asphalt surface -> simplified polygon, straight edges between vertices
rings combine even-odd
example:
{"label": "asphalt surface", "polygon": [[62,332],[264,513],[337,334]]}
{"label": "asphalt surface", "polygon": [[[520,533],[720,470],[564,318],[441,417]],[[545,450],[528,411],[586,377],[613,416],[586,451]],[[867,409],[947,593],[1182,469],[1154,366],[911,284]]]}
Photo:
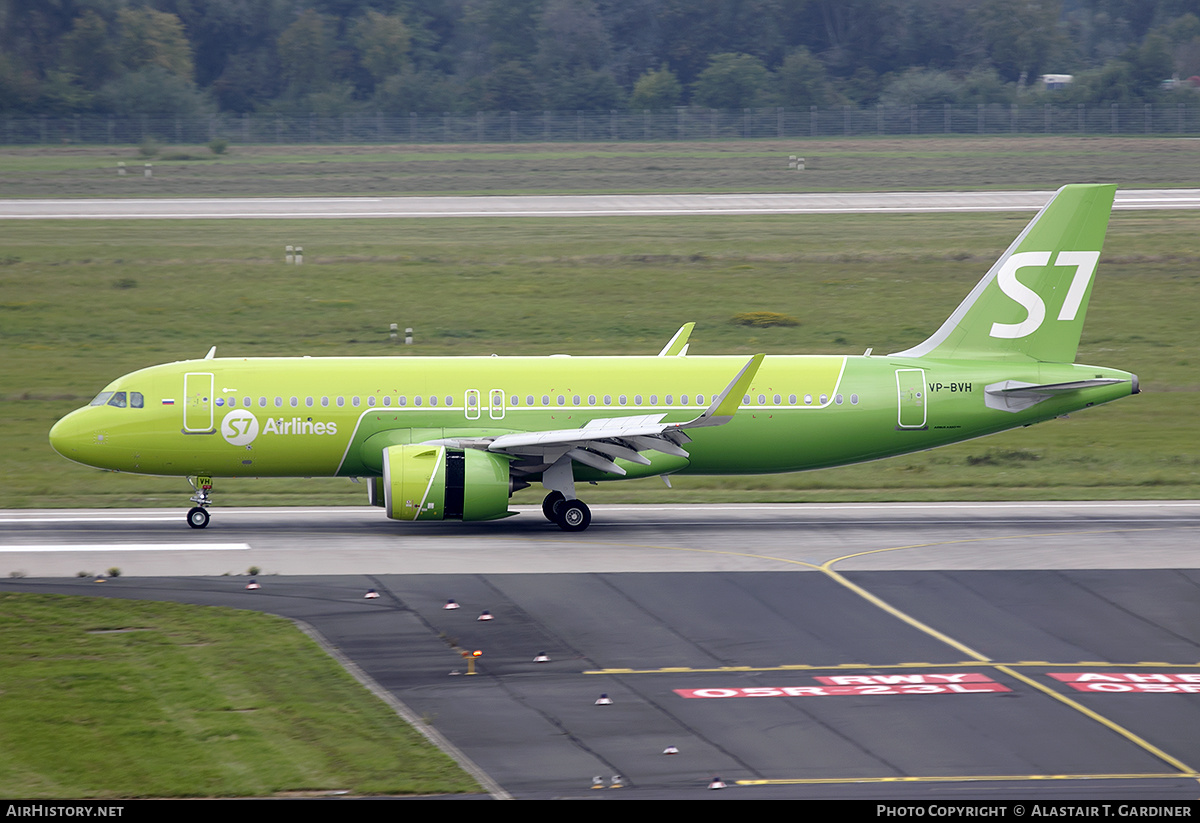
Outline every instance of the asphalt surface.
{"label": "asphalt surface", "polygon": [[[774,214],[897,213],[1007,211],[1036,211],[1051,198],[1053,191],[1014,191],[1010,192],[890,192],[747,194],[458,196],[144,199],[50,199],[0,200],[0,219],[194,219],[211,218],[266,219],[327,218],[636,216]],[[1113,209],[1200,209],[1200,189],[1118,190]]]}
{"label": "asphalt surface", "polygon": [[[210,529],[193,533],[178,512],[7,512],[0,516],[0,563],[29,576],[0,581],[0,589],[144,598],[259,609],[301,620],[413,716],[431,718],[435,732],[484,775],[495,797],[594,799],[840,797],[954,801],[970,798],[1195,799],[1200,791],[1200,565],[1195,562],[1200,501],[1084,504],[929,504],[708,507],[596,507],[592,529],[567,536],[532,513],[491,524],[395,524],[374,509],[216,510]],[[115,566],[124,573],[103,583],[60,575]],[[482,650],[476,676],[465,675],[460,650]],[[263,566],[257,592],[245,589],[250,564]],[[719,793],[706,790],[715,775],[729,786]]]}

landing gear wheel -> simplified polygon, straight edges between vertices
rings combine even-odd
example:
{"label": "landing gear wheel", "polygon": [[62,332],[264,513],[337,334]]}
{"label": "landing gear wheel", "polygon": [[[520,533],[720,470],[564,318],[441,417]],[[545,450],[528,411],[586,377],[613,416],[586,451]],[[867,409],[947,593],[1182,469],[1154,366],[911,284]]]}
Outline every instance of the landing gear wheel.
{"label": "landing gear wheel", "polygon": [[187,521],[189,526],[194,529],[203,529],[208,525],[210,518],[208,511],[204,508],[198,506],[190,509],[187,515]]}
{"label": "landing gear wheel", "polygon": [[542,509],[544,517],[549,521],[553,523],[557,523],[556,509],[561,503],[565,501],[565,497],[560,491],[551,491],[544,499],[542,503]]}
{"label": "landing gear wheel", "polygon": [[559,505],[556,512],[558,525],[565,531],[582,531],[589,526],[591,517],[589,508],[581,500],[575,500],[565,501]]}

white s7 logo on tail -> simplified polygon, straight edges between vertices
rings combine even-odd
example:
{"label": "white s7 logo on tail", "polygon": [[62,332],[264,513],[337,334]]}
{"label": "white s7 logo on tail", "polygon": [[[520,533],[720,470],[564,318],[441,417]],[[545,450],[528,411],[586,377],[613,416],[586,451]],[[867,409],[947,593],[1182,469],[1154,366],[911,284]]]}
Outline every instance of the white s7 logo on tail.
{"label": "white s7 logo on tail", "polygon": [[[1037,330],[1045,319],[1045,303],[1036,292],[1017,280],[1016,274],[1019,269],[1027,267],[1045,267],[1050,261],[1050,252],[1023,252],[1012,255],[1005,261],[997,275],[997,283],[1004,294],[1026,309],[1028,315],[1023,322],[1012,324],[992,323],[990,337],[1012,339],[1027,336]],[[1058,266],[1075,266],[1075,272],[1057,319],[1070,321],[1075,319],[1096,267],[1100,253],[1096,251],[1063,251],[1058,254],[1053,265]]]}

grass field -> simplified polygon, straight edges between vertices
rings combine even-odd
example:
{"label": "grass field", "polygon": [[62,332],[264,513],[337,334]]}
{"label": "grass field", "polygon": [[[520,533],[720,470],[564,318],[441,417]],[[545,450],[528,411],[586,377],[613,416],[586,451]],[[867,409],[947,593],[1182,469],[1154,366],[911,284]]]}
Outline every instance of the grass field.
{"label": "grass field", "polygon": [[[184,505],[188,493],[183,480],[102,473],[66,462],[49,450],[45,433],[58,417],[88,400],[113,377],[153,363],[199,357],[214,343],[222,355],[389,355],[655,353],[683,321],[697,321],[691,353],[857,353],[895,351],[924,339],[945,318],[1029,218],[1028,214],[948,215],[302,221],[42,222],[6,225],[0,272],[0,341],[5,357],[0,393],[7,414],[0,432],[0,507]],[[754,478],[679,478],[671,491],[656,480],[613,484],[589,491],[589,501],[852,500],[1193,497],[1199,490],[1193,405],[1198,386],[1193,328],[1200,243],[1194,212],[1116,212],[1112,221],[1078,360],[1139,373],[1144,395],[1029,429],[881,463],[805,474]],[[362,503],[362,489],[343,480],[221,480],[217,504]],[[759,310],[781,311],[801,320],[797,327],[753,329],[730,322],[734,313]],[[396,346],[387,340],[389,323],[415,327],[416,346]],[[304,245],[305,266],[284,265],[285,243]],[[513,499],[534,504],[537,494]]]}
{"label": "grass field", "polygon": [[[692,353],[880,353],[913,345],[938,326],[1029,219],[1029,214],[957,215],[353,221],[0,222],[0,507],[187,506],[183,480],[105,473],[68,463],[45,442],[50,425],[122,373],[159,362],[198,357],[216,343],[222,355],[387,355],[655,353],[683,321],[697,321]],[[285,622],[256,613],[146,603],[0,595],[0,794],[11,797],[267,796],[334,789],[360,794],[476,791],[476,787]],[[1200,186],[1195,141],[1152,138],[925,138],[669,144],[273,148],[236,146],[222,159],[155,161],[153,178],[140,177],[133,148],[0,149],[0,189],[6,197],[103,197],[544,192],[753,191],[1053,188],[1070,181],[1109,180],[1124,186]],[[738,478],[676,478],[672,491],[655,478],[588,489],[588,501],[801,501],[1189,498],[1200,496],[1195,415],[1198,358],[1194,332],[1200,246],[1196,213],[1117,213],[1113,219],[1078,359],[1138,372],[1143,395],[1032,428],[880,463],[796,475]],[[218,481],[217,505],[366,502],[361,485],[318,480]],[[734,314],[758,309],[792,314],[800,326],[753,330],[730,322]],[[416,328],[415,347],[389,344],[388,323]],[[305,266],[283,265],[284,244],[304,245]],[[787,154],[805,155],[809,169],[789,173]],[[173,147],[165,153],[205,155],[203,148]],[[116,161],[130,163],[131,175],[117,177]]]}
{"label": "grass field", "polygon": [[476,783],[368,692],[286,620],[257,612],[99,598],[0,593],[0,796],[13,798],[266,797],[341,791],[357,795],[479,792]]}
{"label": "grass field", "polygon": [[[1200,184],[1196,139],[1151,137],[948,137],[813,139],[664,143],[515,144],[402,146],[234,146],[220,158],[201,146],[167,147],[154,159],[151,179],[144,178],[144,159],[133,146],[34,148],[0,148],[0,190],[4,197],[110,197],[559,193],[859,191],[1056,188],[1067,182],[1114,182],[1123,187],[1193,187]],[[805,157],[805,171],[788,170],[788,156]],[[117,162],[127,163],[128,175],[117,176]]]}

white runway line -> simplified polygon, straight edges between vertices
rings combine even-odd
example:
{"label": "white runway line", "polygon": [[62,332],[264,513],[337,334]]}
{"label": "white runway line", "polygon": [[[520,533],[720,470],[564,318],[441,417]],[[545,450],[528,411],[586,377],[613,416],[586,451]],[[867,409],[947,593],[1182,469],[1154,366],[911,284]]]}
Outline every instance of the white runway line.
{"label": "white runway line", "polygon": [[193,543],[182,544],[102,544],[20,545],[0,546],[0,553],[47,553],[139,551],[243,551],[251,549],[248,543],[209,544]]}

